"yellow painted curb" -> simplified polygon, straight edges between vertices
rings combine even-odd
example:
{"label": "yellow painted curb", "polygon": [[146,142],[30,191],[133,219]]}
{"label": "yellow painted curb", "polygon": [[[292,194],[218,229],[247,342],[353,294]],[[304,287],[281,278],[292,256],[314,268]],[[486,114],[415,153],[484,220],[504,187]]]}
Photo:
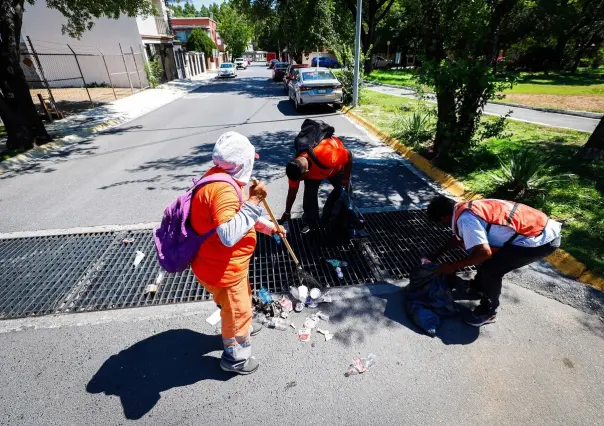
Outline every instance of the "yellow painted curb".
{"label": "yellow painted curb", "polygon": [[[342,111],[352,119],[365,127],[409,161],[415,166],[453,195],[466,200],[484,198],[481,194],[475,193],[467,190],[461,182],[451,175],[432,165],[432,163],[424,157],[418,154],[395,138],[378,128],[372,123],[361,117],[352,111],[350,107],[345,107]],[[563,274],[579,280],[581,282],[604,292],[604,279],[597,276],[588,270],[586,266],[563,249],[558,249],[545,259]]]}

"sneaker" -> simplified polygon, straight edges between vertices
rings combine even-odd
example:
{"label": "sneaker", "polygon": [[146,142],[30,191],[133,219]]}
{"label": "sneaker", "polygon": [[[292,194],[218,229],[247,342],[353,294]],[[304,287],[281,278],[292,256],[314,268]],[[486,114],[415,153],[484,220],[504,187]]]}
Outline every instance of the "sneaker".
{"label": "sneaker", "polygon": [[466,323],[475,327],[479,327],[488,324],[496,322],[497,316],[497,312],[489,309],[485,309],[485,305],[479,305],[472,313],[469,318],[465,319]]}
{"label": "sneaker", "polygon": [[260,333],[263,328],[263,325],[257,322],[253,322],[252,325],[250,333],[251,336],[255,336]]}
{"label": "sneaker", "polygon": [[259,367],[259,361],[253,356],[246,360],[238,362],[233,364],[222,359],[221,358],[220,367],[223,371],[230,372],[242,375],[246,375],[254,373]]}

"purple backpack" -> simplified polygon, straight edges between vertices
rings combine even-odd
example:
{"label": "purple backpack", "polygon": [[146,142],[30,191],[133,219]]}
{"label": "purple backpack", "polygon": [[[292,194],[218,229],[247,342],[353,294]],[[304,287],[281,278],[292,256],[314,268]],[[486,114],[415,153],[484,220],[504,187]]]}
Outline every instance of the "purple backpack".
{"label": "purple backpack", "polygon": [[154,239],[160,265],[169,273],[181,272],[187,269],[206,239],[216,232],[215,228],[202,235],[197,234],[190,223],[191,203],[196,191],[204,185],[215,182],[223,182],[231,184],[237,193],[240,205],[242,201],[242,195],[240,186],[230,175],[223,173],[217,173],[198,180],[193,180],[194,186],[179,197],[169,205],[165,209],[161,225],[154,230]]}

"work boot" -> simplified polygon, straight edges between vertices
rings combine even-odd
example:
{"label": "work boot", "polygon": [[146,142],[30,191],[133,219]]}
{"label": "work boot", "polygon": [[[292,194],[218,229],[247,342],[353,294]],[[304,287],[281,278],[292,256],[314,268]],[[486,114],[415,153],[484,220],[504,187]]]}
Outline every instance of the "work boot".
{"label": "work boot", "polygon": [[475,308],[469,318],[465,319],[465,322],[470,325],[476,327],[480,327],[484,325],[496,322],[497,318],[497,310],[492,308],[489,303],[481,303],[479,306]]}
{"label": "work boot", "polygon": [[233,363],[222,358],[220,363],[220,367],[223,371],[230,372],[242,375],[246,375],[254,373],[259,367],[259,361],[253,356],[246,360]]}
{"label": "work boot", "polygon": [[251,327],[250,334],[251,336],[255,336],[260,333],[263,328],[263,326],[262,324],[257,322],[253,322]]}

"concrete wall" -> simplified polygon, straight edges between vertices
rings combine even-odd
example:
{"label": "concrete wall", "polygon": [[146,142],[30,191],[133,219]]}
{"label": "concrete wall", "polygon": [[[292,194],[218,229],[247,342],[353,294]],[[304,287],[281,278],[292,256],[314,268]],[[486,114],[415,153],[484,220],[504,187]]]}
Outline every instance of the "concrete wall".
{"label": "concrete wall", "polygon": [[[136,19],[124,16],[117,20],[104,18],[97,20],[92,30],[84,33],[79,41],[61,33],[61,27],[65,20],[61,13],[47,8],[45,0],[38,0],[34,5],[26,4],[22,33],[23,42],[26,36],[30,37],[48,80],[64,80],[49,82],[52,87],[83,87],[79,66],[67,44],[78,54],[79,65],[87,83],[109,84],[109,77],[102,58],[97,47],[104,54],[110,73],[125,73],[124,61],[121,56],[119,43],[121,43],[125,53],[130,53],[130,46],[134,48],[143,85],[147,84],[144,69],[144,59],[139,53],[141,49],[141,40]],[[112,76],[113,84],[118,87],[131,87],[126,74]],[[135,72],[134,59],[131,54],[125,60],[131,73]],[[138,75],[132,73],[131,78],[135,87],[140,85]],[[152,16],[149,21],[156,27]],[[34,69],[29,75],[35,75]]]}

